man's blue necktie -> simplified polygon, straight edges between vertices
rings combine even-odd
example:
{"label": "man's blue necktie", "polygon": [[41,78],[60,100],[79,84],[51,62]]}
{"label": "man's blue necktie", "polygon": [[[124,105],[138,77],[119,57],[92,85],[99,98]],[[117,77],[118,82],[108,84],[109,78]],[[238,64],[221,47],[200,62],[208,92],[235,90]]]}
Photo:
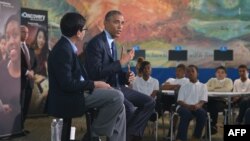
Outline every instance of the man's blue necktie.
{"label": "man's blue necktie", "polygon": [[117,60],[116,49],[116,47],[114,41],[111,43],[112,57],[114,60]]}
{"label": "man's blue necktie", "polygon": [[[114,41],[111,43],[112,57],[114,60],[115,62],[117,59],[117,54],[116,47]],[[115,79],[116,83],[115,84],[118,89],[120,89],[119,78],[117,73],[116,72],[115,77],[116,81]]]}

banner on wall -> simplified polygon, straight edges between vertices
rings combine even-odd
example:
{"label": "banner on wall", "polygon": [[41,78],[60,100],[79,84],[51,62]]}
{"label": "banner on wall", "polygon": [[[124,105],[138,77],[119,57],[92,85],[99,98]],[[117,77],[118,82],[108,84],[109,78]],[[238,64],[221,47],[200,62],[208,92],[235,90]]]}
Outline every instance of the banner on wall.
{"label": "banner on wall", "polygon": [[21,127],[21,114],[20,93],[20,89],[21,84],[20,77],[21,72],[20,65],[20,27],[19,29],[20,23],[20,1],[14,0],[0,0],[0,59],[0,138],[16,134],[21,133],[22,128]]}
{"label": "banner on wall", "polygon": [[49,51],[48,44],[48,13],[47,11],[32,9],[25,8],[21,8],[21,24],[27,26],[29,30],[29,35],[27,41],[28,46],[34,50],[37,61],[37,66],[34,70],[35,74],[34,80],[34,85],[31,102],[30,104],[29,115],[42,115],[44,112],[44,107],[47,96],[48,91],[47,66],[47,59]]}

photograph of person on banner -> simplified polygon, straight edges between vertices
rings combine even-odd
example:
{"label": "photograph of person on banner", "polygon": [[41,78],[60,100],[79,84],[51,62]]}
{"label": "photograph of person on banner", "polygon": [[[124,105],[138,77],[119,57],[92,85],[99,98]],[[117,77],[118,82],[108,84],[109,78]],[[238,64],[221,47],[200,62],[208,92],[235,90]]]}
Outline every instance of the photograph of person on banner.
{"label": "photograph of person on banner", "polygon": [[0,85],[1,83],[0,96],[1,104],[3,109],[0,113],[0,136],[5,135],[17,133],[21,131],[21,115],[20,92],[20,78],[21,74],[20,63],[20,41],[19,14],[14,14],[16,15],[11,15],[7,20],[5,24],[4,31],[5,35],[7,52],[9,57],[6,61],[6,63],[2,63],[0,67]]}
{"label": "photograph of person on banner", "polygon": [[40,93],[42,93],[47,90],[47,89],[44,83],[46,82],[47,76],[47,59],[49,51],[48,46],[47,36],[47,32],[44,27],[39,27],[37,30],[36,35],[32,43],[31,42],[31,47],[34,49],[37,60],[37,66],[35,70],[35,81],[38,87]]}
{"label": "photograph of person on banner", "polygon": [[[44,108],[45,102],[47,98],[48,90],[47,59],[49,53],[48,40],[48,16],[47,11],[36,9],[25,8],[21,8],[21,24],[26,26],[27,27],[29,31],[29,35],[27,41],[27,43],[32,50],[34,50],[34,55],[36,59],[37,65],[34,69],[34,89],[33,87],[31,102],[29,107],[29,111],[28,115],[30,116],[34,116],[43,115],[44,113]],[[29,15],[34,15],[32,16],[27,16]],[[38,18],[33,18],[36,17]]]}
{"label": "photograph of person on banner", "polygon": [[7,54],[6,44],[6,40],[4,35],[0,35],[0,65],[1,63],[1,62],[6,61],[8,57]]}

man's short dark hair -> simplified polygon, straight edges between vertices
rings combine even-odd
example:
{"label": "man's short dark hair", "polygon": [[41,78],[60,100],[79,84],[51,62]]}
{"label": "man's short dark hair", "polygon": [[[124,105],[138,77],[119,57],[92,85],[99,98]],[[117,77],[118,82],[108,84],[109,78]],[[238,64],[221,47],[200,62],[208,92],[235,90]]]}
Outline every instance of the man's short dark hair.
{"label": "man's short dark hair", "polygon": [[175,68],[180,69],[182,69],[184,72],[186,70],[186,66],[184,64],[180,64]]}
{"label": "man's short dark hair", "polygon": [[151,64],[150,63],[149,61],[143,61],[141,64],[140,69],[139,67],[139,72],[142,73],[146,66]]}
{"label": "man's short dark hair", "polygon": [[122,13],[120,11],[116,10],[112,10],[108,12],[107,13],[105,16],[105,21],[108,21],[110,18],[111,17],[115,15],[122,15]]}
{"label": "man's short dark hair", "polygon": [[227,73],[226,68],[224,66],[220,66],[216,68],[216,73],[218,70],[222,70],[226,73]]}
{"label": "man's short dark hair", "polygon": [[69,12],[71,13],[66,13],[62,18],[60,22],[60,28],[63,35],[67,37],[71,37],[75,35],[76,35],[79,30],[82,31],[86,23],[86,20],[81,14],[73,12]]}
{"label": "man's short dark hair", "polygon": [[198,73],[198,67],[195,65],[192,64],[187,67],[189,68],[195,68],[195,69]]}
{"label": "man's short dark hair", "polygon": [[240,64],[242,65],[239,65],[238,69],[242,69],[241,68],[248,70],[248,67],[244,64]]}

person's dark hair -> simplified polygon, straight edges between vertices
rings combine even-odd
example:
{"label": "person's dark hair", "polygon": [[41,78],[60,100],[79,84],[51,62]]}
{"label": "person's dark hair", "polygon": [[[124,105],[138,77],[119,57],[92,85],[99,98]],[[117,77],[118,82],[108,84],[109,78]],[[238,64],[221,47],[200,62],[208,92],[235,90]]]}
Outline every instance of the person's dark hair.
{"label": "person's dark hair", "polygon": [[137,63],[142,63],[144,60],[144,58],[142,57],[138,57],[137,59]]}
{"label": "person's dark hair", "polygon": [[17,14],[13,14],[15,15],[11,15],[7,20],[5,24],[5,28],[4,29],[6,30],[8,24],[12,21],[20,22],[20,16]]}
{"label": "person's dark hair", "polygon": [[226,68],[224,66],[220,66],[216,68],[216,72],[219,70],[224,70],[225,73],[227,73]]}
{"label": "person's dark hair", "polygon": [[[3,39],[5,39],[5,36],[0,34],[0,41]],[[2,53],[0,49],[0,63],[2,58]]]}
{"label": "person's dark hair", "polygon": [[184,72],[186,70],[186,66],[184,64],[180,64],[175,68],[180,69],[182,69]]}
{"label": "person's dark hair", "polygon": [[189,65],[188,68],[195,68],[195,69],[198,73],[198,67],[197,66],[192,64],[193,65]]}
{"label": "person's dark hair", "polygon": [[86,20],[81,14],[73,12],[69,12],[71,13],[66,13],[62,18],[60,22],[60,28],[63,35],[67,37],[71,37],[75,35],[76,35],[79,30],[82,31],[86,23]]}
{"label": "person's dark hair", "polygon": [[41,61],[45,61],[47,60],[48,52],[49,54],[48,41],[47,30],[45,28],[39,27],[41,28],[37,28],[39,29],[37,30],[35,38],[31,45],[31,47],[35,50],[38,48],[37,37],[40,31],[41,32],[44,34],[45,38],[45,43],[43,48],[42,49],[40,54],[39,55],[39,59],[43,60]]}
{"label": "person's dark hair", "polygon": [[115,15],[122,15],[122,13],[120,11],[116,10],[112,10],[108,12],[107,13],[105,16],[105,21],[108,21],[110,18],[111,17]]}
{"label": "person's dark hair", "polygon": [[248,70],[247,66],[243,64],[242,64],[240,65],[239,65],[238,69],[242,68]]}
{"label": "person's dark hair", "polygon": [[146,66],[151,64],[150,63],[149,61],[143,61],[140,66],[139,71],[141,73],[142,73]]}

